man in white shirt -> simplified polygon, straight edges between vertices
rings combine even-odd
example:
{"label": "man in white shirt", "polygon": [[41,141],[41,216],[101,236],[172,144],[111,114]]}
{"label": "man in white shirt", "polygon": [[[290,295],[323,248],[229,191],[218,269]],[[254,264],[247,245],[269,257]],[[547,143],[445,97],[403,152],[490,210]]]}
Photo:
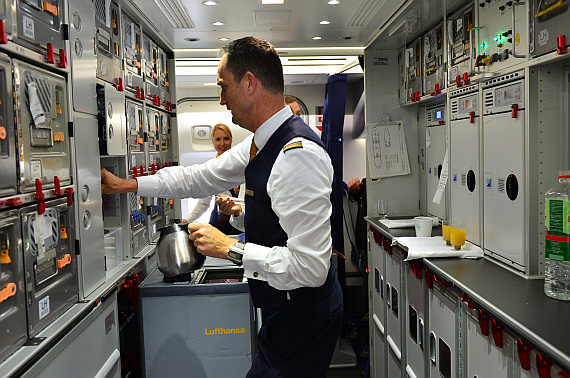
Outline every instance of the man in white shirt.
{"label": "man in white shirt", "polygon": [[332,212],[331,197],[333,178],[332,164],[322,142],[310,128],[285,105],[283,73],[279,57],[271,43],[256,37],[246,37],[232,42],[226,47],[218,69],[218,84],[221,88],[220,103],[232,111],[232,122],[255,133],[219,157],[200,165],[164,168],[153,175],[130,180],[117,178],[102,168],[102,193],[135,192],[142,196],[175,197],[206,197],[246,181],[244,225],[246,232],[246,243],[236,242],[208,224],[191,223],[188,227],[191,239],[203,255],[227,259],[243,265],[255,306],[262,309],[263,324],[258,336],[258,351],[247,377],[325,377],[342,326],[342,293],[335,277],[331,257],[332,247],[330,217]]}

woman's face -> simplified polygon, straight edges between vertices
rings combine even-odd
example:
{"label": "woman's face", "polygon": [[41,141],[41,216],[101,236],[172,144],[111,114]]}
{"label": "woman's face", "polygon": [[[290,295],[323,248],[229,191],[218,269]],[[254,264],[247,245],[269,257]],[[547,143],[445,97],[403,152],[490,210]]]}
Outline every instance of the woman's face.
{"label": "woman's face", "polygon": [[212,142],[218,154],[221,154],[231,148],[232,143],[232,139],[229,137],[227,133],[220,129],[216,129],[213,134],[212,138]]}

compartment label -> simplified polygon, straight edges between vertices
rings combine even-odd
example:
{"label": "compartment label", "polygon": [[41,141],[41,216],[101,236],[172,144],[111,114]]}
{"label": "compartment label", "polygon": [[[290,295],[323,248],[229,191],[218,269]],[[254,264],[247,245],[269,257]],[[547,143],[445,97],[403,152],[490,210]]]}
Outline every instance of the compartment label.
{"label": "compartment label", "polygon": [[23,32],[24,36],[33,40],[35,40],[35,25],[34,20],[26,16],[22,16],[22,22]]}
{"label": "compartment label", "polygon": [[46,296],[38,302],[39,314],[39,318],[40,320],[44,318],[45,316],[49,315],[50,311],[49,296]]}

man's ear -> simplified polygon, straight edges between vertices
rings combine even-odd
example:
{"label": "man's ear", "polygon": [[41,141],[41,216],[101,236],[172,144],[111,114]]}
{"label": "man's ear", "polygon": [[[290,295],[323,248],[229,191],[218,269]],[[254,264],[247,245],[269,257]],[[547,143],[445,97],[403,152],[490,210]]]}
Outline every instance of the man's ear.
{"label": "man's ear", "polygon": [[244,88],[247,94],[250,95],[254,93],[258,85],[259,84],[257,79],[253,73],[249,71],[247,71],[244,75],[242,79],[242,81],[244,84]]}

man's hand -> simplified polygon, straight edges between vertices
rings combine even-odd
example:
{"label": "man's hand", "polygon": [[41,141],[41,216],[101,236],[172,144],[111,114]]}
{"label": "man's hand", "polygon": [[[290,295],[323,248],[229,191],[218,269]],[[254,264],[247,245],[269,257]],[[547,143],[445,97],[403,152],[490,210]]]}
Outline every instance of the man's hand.
{"label": "man's hand", "polygon": [[101,186],[103,194],[111,194],[131,192],[137,192],[138,188],[138,183],[136,179],[123,179],[116,176],[104,168],[101,168]]}
{"label": "man's hand", "polygon": [[347,185],[349,192],[353,194],[358,194],[363,188],[363,184],[358,178],[354,178],[350,180]]}
{"label": "man's hand", "polygon": [[195,223],[190,223],[188,226],[188,230],[190,234],[190,239],[197,248],[198,252],[204,255],[218,258],[227,259],[227,254],[229,247],[235,244],[237,240],[228,237],[216,228],[209,224]]}
{"label": "man's hand", "polygon": [[241,206],[237,204],[233,201],[232,197],[226,196],[218,196],[216,199],[216,203],[220,211],[227,215],[231,215],[238,216],[242,214],[242,210]]}

